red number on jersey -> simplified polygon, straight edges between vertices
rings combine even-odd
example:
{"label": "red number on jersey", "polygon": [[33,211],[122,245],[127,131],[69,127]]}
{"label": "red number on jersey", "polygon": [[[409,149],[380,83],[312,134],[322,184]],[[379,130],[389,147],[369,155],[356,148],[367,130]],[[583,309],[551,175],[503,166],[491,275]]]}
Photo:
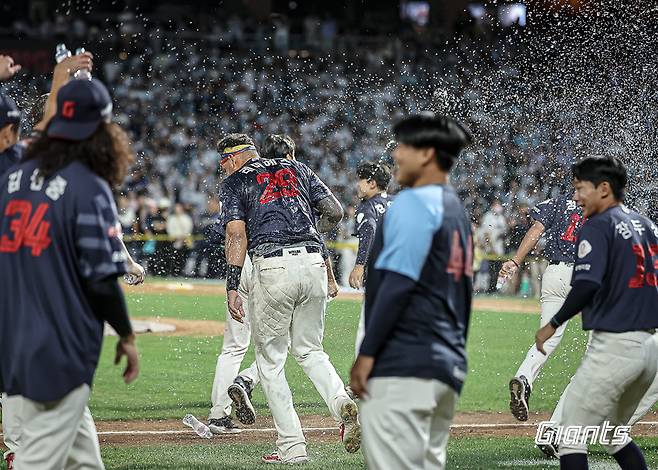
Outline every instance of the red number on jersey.
{"label": "red number on jersey", "polygon": [[565,232],[561,235],[561,240],[567,241],[572,243],[576,243],[576,237],[574,234],[581,220],[581,215],[573,213],[570,219],[570,224]]}
{"label": "red number on jersey", "polygon": [[269,172],[263,172],[256,175],[256,180],[258,184],[268,183],[260,198],[260,203],[265,204],[284,197],[294,197],[300,194],[298,188],[298,180],[294,170],[287,168],[279,170],[273,174]]}
{"label": "red number on jersey", "polygon": [[3,235],[0,239],[0,252],[11,253],[17,252],[22,245],[32,249],[32,256],[40,256],[43,251],[49,246],[52,241],[48,234],[51,223],[43,220],[43,219],[49,207],[48,203],[40,203],[32,216],[32,205],[29,201],[21,200],[12,200],[7,205],[4,215],[8,217],[19,215],[19,217],[11,221],[8,228],[13,232],[14,236],[11,240],[7,235]]}
{"label": "red number on jersey", "polygon": [[632,249],[636,258],[636,272],[634,277],[629,281],[628,288],[642,288],[646,284],[653,287],[658,287],[658,275],[655,273],[658,268],[658,260],[653,259],[658,255],[658,245],[654,244],[649,246],[649,255],[651,258],[651,264],[652,272],[646,273],[646,254],[643,246],[638,244],[633,244]]}
{"label": "red number on jersey", "polygon": [[467,243],[467,250],[465,258],[464,256],[464,252],[461,246],[459,232],[455,230],[452,237],[450,257],[447,267],[446,272],[453,275],[456,282],[460,281],[461,277],[465,274],[469,277],[473,278],[473,253],[472,236],[469,236]]}

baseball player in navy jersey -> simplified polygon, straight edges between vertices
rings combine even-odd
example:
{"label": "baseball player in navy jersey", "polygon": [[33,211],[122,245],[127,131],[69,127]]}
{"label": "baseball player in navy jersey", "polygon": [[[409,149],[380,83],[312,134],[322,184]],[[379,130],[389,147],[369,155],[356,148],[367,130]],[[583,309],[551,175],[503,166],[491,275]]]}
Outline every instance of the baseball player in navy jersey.
{"label": "baseball player in navy jersey", "polygon": [[[356,452],[360,445],[360,431],[356,406],[344,390],[344,385],[323,349],[324,315],[327,299],[327,275],[320,233],[333,229],[342,217],[342,208],[331,192],[307,166],[294,160],[260,158],[251,139],[242,133],[225,137],[220,144],[224,159],[236,159],[240,169],[225,180],[222,189],[226,220],[226,251],[228,266],[227,283],[229,310],[234,320],[243,321],[244,309],[238,290],[243,264],[248,250],[253,262],[252,284],[248,302],[258,370],[278,434],[277,451],[262,458],[267,463],[294,463],[307,461],[306,444],[299,419],[293,407],[291,392],[283,372],[288,349],[310,379],[327,404],[334,418],[340,421],[343,444],[348,452]],[[316,220],[314,208],[319,211],[320,217]]]}
{"label": "baseball player in navy jersey", "polygon": [[[617,158],[587,158],[573,166],[575,192],[574,199],[580,205],[587,220],[579,232],[571,290],[563,305],[547,325],[543,326],[536,334],[536,348],[546,354],[544,346],[562,324],[582,311],[583,329],[591,331],[590,345],[568,389],[559,425],[567,430],[579,426],[578,439],[568,439],[564,434],[559,441],[560,464],[562,469],[586,469],[588,436],[582,426],[602,426],[606,421],[616,430],[604,437],[609,439],[616,434],[617,427],[628,423],[655,378],[658,361],[658,342],[654,335],[658,322],[655,309],[658,304],[658,276],[656,259],[658,255],[658,227],[647,218],[625,207],[623,203],[627,177],[626,169]],[[622,448],[608,440],[604,446],[623,469],[647,469],[642,450],[628,438]]]}
{"label": "baseball player in navy jersey", "polygon": [[118,236],[118,220],[110,186],[121,182],[132,159],[127,136],[117,125],[109,123],[112,106],[108,92],[98,80],[74,80],[61,89],[57,97],[57,113],[47,126],[46,134],[30,145],[23,162],[0,179],[0,279],[7,293],[0,298],[0,370],[6,395],[20,399],[21,443],[16,455],[16,469],[103,468],[95,427],[87,406],[91,385],[101,348],[104,320],[119,333],[116,362],[125,354],[129,360],[123,377],[128,384],[137,377],[139,369],[137,351],[122,292],[116,279],[126,273],[125,259]]}
{"label": "baseball player in navy jersey", "polygon": [[368,263],[365,306],[366,334],[351,373],[351,389],[362,398],[363,449],[369,469],[444,469],[446,464],[446,450],[450,426],[467,371],[466,356],[466,338],[471,310],[473,245],[470,220],[456,192],[448,183],[449,172],[462,148],[471,141],[470,133],[456,121],[426,111],[404,119],[393,128],[398,143],[393,152],[398,182],[404,187],[381,220]]}
{"label": "baseball player in navy jersey", "polygon": [[[385,213],[393,200],[386,191],[391,178],[390,169],[382,163],[364,162],[357,166],[357,195],[362,201],[356,211],[355,235],[359,240],[356,263],[349,277],[349,283],[352,288],[358,289],[363,286],[365,275],[365,268],[378,222]],[[358,356],[359,348],[365,334],[365,324],[362,306],[355,344],[355,357]]]}
{"label": "baseball player in navy jersey", "polygon": [[[513,258],[503,264],[499,275],[508,278],[514,275],[526,257],[535,247],[542,234],[546,240],[544,256],[550,263],[542,278],[541,297],[541,315],[540,326],[546,325],[560,308],[569,292],[575,252],[575,244],[577,233],[583,222],[582,212],[575,201],[565,195],[539,203],[529,214],[535,221],[526,234]],[[510,400],[510,411],[519,421],[528,420],[529,398],[533,385],[548,357],[559,345],[566,326],[565,322],[545,346],[547,355],[540,354],[532,344],[515,375],[509,382]]]}

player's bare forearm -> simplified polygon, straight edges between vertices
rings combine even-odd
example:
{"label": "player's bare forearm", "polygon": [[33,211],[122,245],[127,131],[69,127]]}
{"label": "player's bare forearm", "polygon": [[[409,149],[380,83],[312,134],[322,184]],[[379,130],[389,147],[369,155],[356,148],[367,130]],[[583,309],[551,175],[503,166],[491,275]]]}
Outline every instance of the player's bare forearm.
{"label": "player's bare forearm", "polygon": [[545,230],[544,224],[536,220],[524,237],[513,259],[519,266],[528,254],[534,249]]}
{"label": "player's bare forearm", "polygon": [[320,213],[320,217],[317,223],[317,228],[319,232],[324,233],[328,232],[335,228],[336,226],[341,220],[344,214],[343,209],[339,201],[332,195],[331,196],[321,200],[317,205],[317,209]]}
{"label": "player's bare forearm", "polygon": [[69,81],[72,74],[84,68],[91,70],[93,66],[93,54],[86,52],[65,59],[56,65],[53,71],[53,77],[50,90],[49,95],[44,108],[43,118],[34,126],[34,130],[43,131],[46,127],[51,118],[55,115],[57,106],[57,92]]}
{"label": "player's bare forearm", "polygon": [[228,223],[226,227],[226,235],[225,252],[228,265],[243,267],[247,251],[247,238],[245,221],[239,220],[235,220]]}

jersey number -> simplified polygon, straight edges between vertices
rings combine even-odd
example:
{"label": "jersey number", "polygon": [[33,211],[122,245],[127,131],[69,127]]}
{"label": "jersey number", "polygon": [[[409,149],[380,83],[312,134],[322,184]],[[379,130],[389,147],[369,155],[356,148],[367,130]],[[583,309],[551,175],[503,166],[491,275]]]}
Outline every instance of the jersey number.
{"label": "jersey number", "polygon": [[629,281],[628,288],[640,288],[644,287],[645,283],[650,286],[654,287],[658,286],[658,276],[655,271],[658,270],[658,260],[653,259],[658,253],[658,245],[655,244],[649,245],[649,255],[651,259],[652,267],[652,272],[646,273],[645,261],[646,259],[646,254],[643,246],[638,244],[633,244],[632,248],[636,258],[636,272],[634,277]]}
{"label": "jersey number", "polygon": [[268,183],[260,198],[260,203],[265,204],[284,197],[294,197],[299,195],[298,184],[296,173],[289,168],[279,169],[276,173],[263,172],[256,175],[256,179],[258,184]]}
{"label": "jersey number", "polygon": [[450,256],[446,271],[454,276],[455,282],[459,282],[464,274],[469,277],[473,278],[473,251],[472,236],[469,235],[467,242],[467,248],[466,257],[464,257],[464,251],[461,246],[459,232],[455,230],[452,238]]}
{"label": "jersey number", "polygon": [[573,243],[577,242],[576,241],[576,237],[574,234],[581,220],[581,216],[578,214],[572,214],[570,219],[570,223],[566,231],[561,235],[561,240]]}
{"label": "jersey number", "polygon": [[10,217],[18,215],[19,216],[9,223],[9,228],[13,235],[13,240],[6,235],[2,235],[0,239],[0,252],[9,253],[15,253],[23,246],[31,248],[33,256],[40,256],[43,250],[47,248],[52,241],[48,234],[51,224],[43,219],[49,207],[48,203],[40,203],[33,214],[31,202],[23,200],[12,200],[7,205],[4,215]]}

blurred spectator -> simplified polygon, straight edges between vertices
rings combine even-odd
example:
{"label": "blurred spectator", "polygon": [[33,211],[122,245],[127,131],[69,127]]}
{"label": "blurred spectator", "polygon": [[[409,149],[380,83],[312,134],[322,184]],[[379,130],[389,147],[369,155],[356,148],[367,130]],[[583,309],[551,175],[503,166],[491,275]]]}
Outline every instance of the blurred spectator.
{"label": "blurred spectator", "polygon": [[166,225],[166,233],[172,241],[172,249],[171,267],[168,274],[179,276],[183,274],[188,251],[191,245],[191,236],[194,228],[192,218],[186,212],[184,207],[181,203],[177,203],[174,208],[174,213],[167,218]]}

